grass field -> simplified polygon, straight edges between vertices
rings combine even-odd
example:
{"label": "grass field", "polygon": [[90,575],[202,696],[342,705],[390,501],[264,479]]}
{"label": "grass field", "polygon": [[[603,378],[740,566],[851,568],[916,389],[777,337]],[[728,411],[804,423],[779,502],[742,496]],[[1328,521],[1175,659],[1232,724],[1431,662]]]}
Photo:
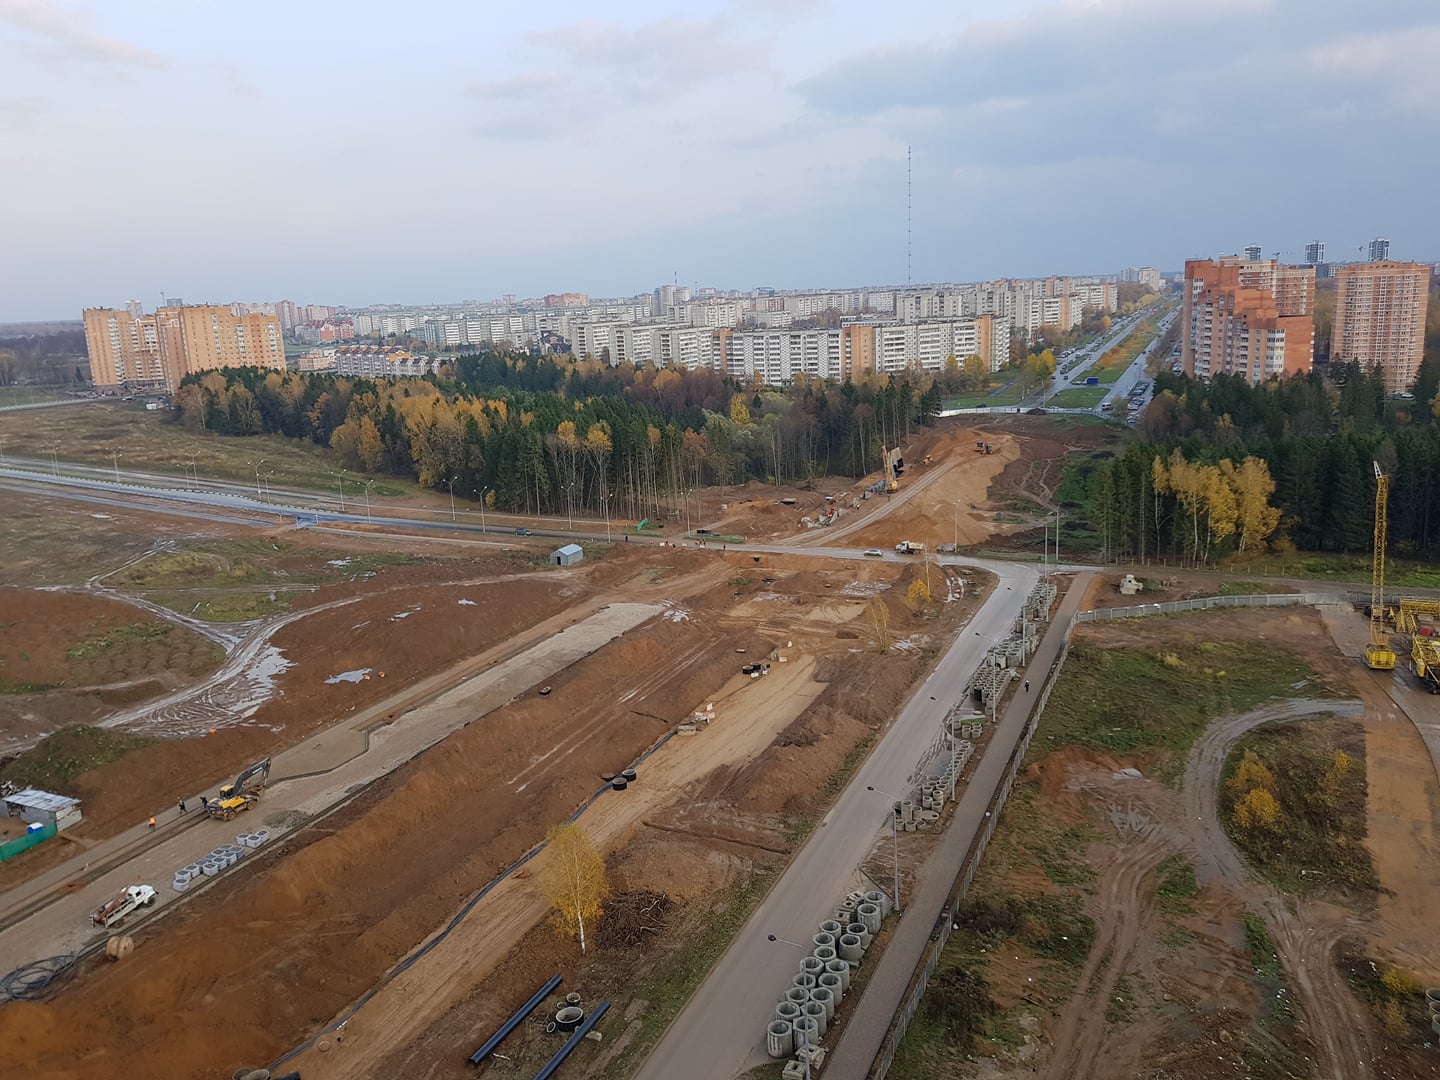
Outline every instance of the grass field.
{"label": "grass field", "polygon": [[944,409],[965,408],[975,408],[993,406],[1012,406],[1018,404],[1023,398],[1023,380],[1017,371],[1008,381],[984,391],[946,399],[943,405]]}
{"label": "grass field", "polygon": [[1062,390],[1046,401],[1046,405],[1058,408],[1095,408],[1111,392],[1108,386],[1079,386]]}
{"label": "grass field", "polygon": [[[1371,557],[1367,554],[1348,555],[1323,553],[1296,553],[1292,554],[1270,554],[1246,560],[1245,564],[1228,568],[1227,572],[1265,576],[1337,581],[1369,584],[1372,572]],[[1416,588],[1440,589],[1440,568],[1418,561],[1394,558],[1386,560],[1385,575],[1387,593],[1393,589]]]}
{"label": "grass field", "polygon": [[[244,438],[192,433],[168,420],[165,412],[149,412],[139,404],[106,402],[0,413],[0,443],[7,454],[48,462],[71,463],[137,469],[183,477],[193,471],[202,484],[208,478],[255,483],[257,463],[263,480],[272,486],[336,491],[335,475],[342,468],[337,453],[306,440],[267,435]],[[414,485],[388,476],[371,488],[372,499],[414,493]],[[358,477],[352,474],[346,485],[359,494]]]}
{"label": "grass field", "polygon": [[1079,638],[1075,641],[1046,709],[1044,726],[1030,753],[1033,759],[1065,745],[1079,745],[1104,752],[1152,752],[1167,765],[1176,764],[1213,716],[1244,712],[1269,699],[1295,696],[1294,685],[1314,680],[1315,673],[1302,658],[1275,645],[1261,651],[1240,642],[1197,642],[1187,651],[1152,652],[1125,648],[1103,648]]}

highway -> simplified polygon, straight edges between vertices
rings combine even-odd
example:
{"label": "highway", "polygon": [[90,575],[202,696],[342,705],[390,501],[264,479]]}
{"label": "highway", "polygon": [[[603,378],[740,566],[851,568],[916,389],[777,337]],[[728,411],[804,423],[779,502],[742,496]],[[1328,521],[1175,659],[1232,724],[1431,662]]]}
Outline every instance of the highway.
{"label": "highway", "polygon": [[[890,799],[868,787],[902,794],[920,777],[921,763],[939,732],[942,719],[963,696],[971,674],[990,645],[1006,634],[1039,573],[1034,566],[985,562],[1000,583],[938,661],[936,667],[886,731],[825,818],[663,1037],[637,1076],[641,1080],[732,1080],[765,1061],[764,1028],[799,962],[800,953],[787,943],[768,941],[769,936],[805,943],[855,883],[857,867],[864,861],[889,819]],[[783,548],[815,555],[851,554],[847,551]]]}

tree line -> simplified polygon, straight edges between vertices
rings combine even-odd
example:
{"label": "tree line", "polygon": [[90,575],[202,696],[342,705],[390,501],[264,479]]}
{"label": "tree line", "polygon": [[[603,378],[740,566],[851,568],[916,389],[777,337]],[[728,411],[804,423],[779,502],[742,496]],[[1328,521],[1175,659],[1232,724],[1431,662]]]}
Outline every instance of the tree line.
{"label": "tree line", "polygon": [[[1090,534],[1106,558],[1203,563],[1265,547],[1363,554],[1372,546],[1376,464],[1389,476],[1388,547],[1391,554],[1422,558],[1440,553],[1440,526],[1435,505],[1440,492],[1440,425],[1427,403],[1425,384],[1440,386],[1440,365],[1427,360],[1417,380],[1414,400],[1386,400],[1382,379],[1352,365],[1253,385],[1238,377],[1218,376],[1206,384],[1166,372],[1156,375],[1156,395],[1140,424],[1144,437],[1117,454],[1103,451],[1071,462],[1064,495],[1076,517],[1075,527]],[[1261,527],[1245,528],[1247,515]]]}
{"label": "tree line", "polygon": [[829,474],[860,476],[880,468],[882,449],[903,443],[918,425],[934,423],[942,393],[931,378],[909,374],[835,383],[804,379],[783,390],[726,379],[709,370],[661,369],[495,351],[459,357],[440,377],[401,380],[349,378],[329,373],[283,373],[250,368],[221,370],[187,377],[174,395],[176,421],[194,431],[231,435],[279,434],[332,446],[347,467],[371,473],[414,477],[421,485],[485,499],[487,506],[527,513],[592,513],[637,518],[672,515],[684,492],[709,484],[735,485],[751,479],[790,484]]}

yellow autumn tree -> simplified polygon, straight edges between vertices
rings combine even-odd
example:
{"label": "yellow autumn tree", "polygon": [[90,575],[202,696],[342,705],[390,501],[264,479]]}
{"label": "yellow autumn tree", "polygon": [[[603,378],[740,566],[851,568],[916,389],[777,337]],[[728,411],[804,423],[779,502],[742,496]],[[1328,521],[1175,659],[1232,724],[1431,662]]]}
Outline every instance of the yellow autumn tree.
{"label": "yellow autumn tree", "polygon": [[1257,787],[1251,790],[1235,803],[1233,814],[1235,823],[1242,831],[1249,832],[1261,831],[1270,832],[1278,831],[1281,817],[1280,805],[1274,794],[1264,788]]}
{"label": "yellow autumn tree", "polygon": [[1280,522],[1280,510],[1270,505],[1269,501],[1275,490],[1275,484],[1265,460],[1248,455],[1231,474],[1237,502],[1239,536],[1238,547],[1240,552],[1262,548]]}
{"label": "yellow autumn tree", "polygon": [[1233,799],[1239,800],[1251,789],[1261,789],[1273,792],[1277,789],[1273,773],[1253,751],[1246,749],[1235,772],[1228,781],[1228,787]]}
{"label": "yellow autumn tree", "polygon": [[609,893],[603,859],[579,824],[571,822],[552,827],[547,834],[547,845],[542,855],[538,880],[542,892],[555,909],[553,920],[558,931],[567,936],[573,932],[577,933],[582,955],[587,951],[587,925],[593,928],[603,914],[603,904]]}
{"label": "yellow autumn tree", "polygon": [[751,422],[751,416],[743,394],[735,393],[731,397],[729,413],[731,422],[737,426],[748,426]]}
{"label": "yellow autumn tree", "polygon": [[887,654],[891,646],[891,635],[889,627],[889,616],[888,609],[881,597],[875,596],[869,602],[866,609],[866,615],[874,633],[877,650],[882,654]]}
{"label": "yellow autumn tree", "polygon": [[922,580],[916,580],[908,587],[907,596],[911,605],[918,609],[928,604],[931,598],[931,591],[926,581]]}

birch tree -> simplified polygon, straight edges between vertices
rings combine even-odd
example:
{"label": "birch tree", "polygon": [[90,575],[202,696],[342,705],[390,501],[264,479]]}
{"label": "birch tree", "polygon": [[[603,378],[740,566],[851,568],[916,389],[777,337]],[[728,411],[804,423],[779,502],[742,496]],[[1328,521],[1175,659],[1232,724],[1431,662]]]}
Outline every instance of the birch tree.
{"label": "birch tree", "polygon": [[552,827],[547,835],[547,844],[541,859],[538,881],[544,895],[555,908],[554,920],[557,930],[564,934],[577,933],[582,955],[587,949],[587,924],[592,927],[599,921],[609,890],[603,859],[579,824],[572,822]]}

